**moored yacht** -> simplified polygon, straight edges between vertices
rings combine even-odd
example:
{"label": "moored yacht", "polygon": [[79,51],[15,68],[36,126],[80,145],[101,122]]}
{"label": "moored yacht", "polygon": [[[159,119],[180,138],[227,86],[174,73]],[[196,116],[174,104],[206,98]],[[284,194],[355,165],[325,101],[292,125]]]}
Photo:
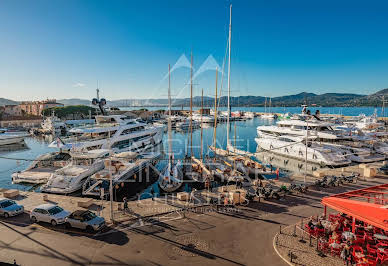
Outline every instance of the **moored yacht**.
{"label": "moored yacht", "polygon": [[87,196],[105,196],[109,195],[110,178],[112,178],[112,185],[115,186],[120,183],[125,182],[137,182],[136,174],[137,174],[150,165],[154,165],[160,156],[160,152],[148,152],[139,154],[134,152],[122,152],[111,156],[106,162],[108,161],[108,166],[87,178],[82,187],[82,195]]}
{"label": "moored yacht", "polygon": [[96,116],[96,125],[74,128],[69,131],[72,135],[71,137],[62,139],[58,138],[48,146],[77,151],[97,149],[111,149],[115,152],[129,151],[140,152],[153,147],[161,142],[164,128],[161,126],[152,126],[138,121],[134,119],[130,119],[123,115],[106,115],[102,116]]}
{"label": "moored yacht", "polygon": [[43,192],[59,194],[69,194],[77,191],[81,189],[83,184],[88,177],[103,169],[104,167],[104,159],[108,158],[111,154],[111,150],[101,149],[90,150],[92,151],[82,152],[71,152],[72,160],[69,164],[64,167],[57,170],[51,175],[48,181],[42,188]]}
{"label": "moored yacht", "polygon": [[289,136],[283,135],[285,136],[274,137],[270,137],[270,136],[255,138],[256,142],[261,149],[277,154],[288,157],[294,158],[302,161],[306,160],[306,151],[307,153],[307,161],[313,163],[321,165],[330,166],[338,166],[349,165],[351,162],[351,160],[347,158],[342,154],[342,150],[336,148],[328,145],[319,144],[315,142],[313,142],[311,138],[308,139],[306,148],[306,142],[305,138],[301,137],[295,137]]}
{"label": "moored yacht", "polygon": [[12,176],[12,182],[16,184],[17,183],[43,184],[47,182],[51,175],[56,171],[70,163],[70,159],[71,157],[69,153],[60,151],[61,152],[56,152],[44,154],[37,157],[25,170],[13,173]]}
{"label": "moored yacht", "polygon": [[7,145],[9,145],[21,143],[25,140],[23,139],[29,135],[27,133],[19,132],[9,132],[5,129],[0,129],[0,146]]}

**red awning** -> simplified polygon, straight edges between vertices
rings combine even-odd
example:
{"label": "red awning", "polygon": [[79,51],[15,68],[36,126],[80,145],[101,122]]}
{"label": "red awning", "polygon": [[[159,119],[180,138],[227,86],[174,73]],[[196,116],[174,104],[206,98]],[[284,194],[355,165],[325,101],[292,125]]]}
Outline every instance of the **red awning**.
{"label": "red awning", "polygon": [[387,201],[388,197],[386,194],[388,190],[387,184],[358,190],[326,197],[322,199],[322,204],[360,220],[377,227],[388,231],[388,208]]}

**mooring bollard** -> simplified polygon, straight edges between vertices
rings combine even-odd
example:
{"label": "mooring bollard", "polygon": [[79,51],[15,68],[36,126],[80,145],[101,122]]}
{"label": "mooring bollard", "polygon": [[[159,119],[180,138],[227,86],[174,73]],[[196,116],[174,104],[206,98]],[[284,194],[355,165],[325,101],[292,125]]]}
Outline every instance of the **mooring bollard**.
{"label": "mooring bollard", "polygon": [[296,225],[294,225],[294,229],[293,234],[292,236],[296,237]]}

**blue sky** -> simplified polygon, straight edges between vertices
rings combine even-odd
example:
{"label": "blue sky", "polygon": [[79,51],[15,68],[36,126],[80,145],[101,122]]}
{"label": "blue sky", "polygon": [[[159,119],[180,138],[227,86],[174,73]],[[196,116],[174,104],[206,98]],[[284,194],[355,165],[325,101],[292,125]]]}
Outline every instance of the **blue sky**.
{"label": "blue sky", "polygon": [[[165,98],[167,94],[167,80],[161,81],[167,72],[168,64],[173,65],[183,54],[189,59],[193,50],[195,72],[211,54],[221,67],[224,59],[227,37],[230,1],[219,0],[207,1],[176,0],[172,1],[109,1],[37,0],[33,1],[1,0],[0,8],[0,97],[18,100],[50,98],[92,98],[98,81],[103,95],[108,99],[137,98]],[[291,1],[258,1],[233,1],[232,68],[232,95],[251,95],[276,96],[307,91],[316,93],[333,92],[343,92],[369,94],[388,86],[388,1],[310,1],[299,0]],[[195,80],[194,94],[198,95],[203,87],[205,95],[214,96],[215,70],[203,71]],[[178,68],[172,75],[173,96],[178,97],[189,96],[189,88],[184,88],[189,74],[189,68]]]}

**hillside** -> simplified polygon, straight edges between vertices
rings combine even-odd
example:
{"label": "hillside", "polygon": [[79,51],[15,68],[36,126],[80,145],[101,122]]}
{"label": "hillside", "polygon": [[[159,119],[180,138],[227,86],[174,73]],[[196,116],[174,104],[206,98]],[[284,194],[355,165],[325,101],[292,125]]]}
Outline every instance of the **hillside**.
{"label": "hillside", "polygon": [[3,98],[0,98],[0,106],[9,105],[19,104],[17,103],[19,102],[11,100]]}
{"label": "hillside", "polygon": [[[382,96],[385,96],[386,101],[388,101],[388,88],[369,95],[363,95],[347,93],[329,93],[319,94],[303,92],[301,93],[271,98],[272,106],[299,106],[303,104],[322,106],[382,106]],[[123,99],[110,101],[107,96],[108,105],[120,107],[127,106],[168,106],[168,99]],[[239,96],[230,98],[231,106],[264,106],[266,98],[261,96]],[[66,106],[73,105],[83,105],[90,106],[92,100],[84,99],[73,98],[69,99],[61,99],[56,101],[62,103]],[[179,98],[172,100],[172,104],[177,107],[182,106],[190,106],[190,98]],[[204,106],[214,106],[214,98],[210,97],[204,97]],[[0,106],[7,104],[17,104],[16,101],[0,98]],[[201,97],[196,95],[193,99],[193,106],[201,106]],[[223,96],[218,99],[220,106],[227,106],[227,96]],[[270,99],[267,98],[267,105]]]}

